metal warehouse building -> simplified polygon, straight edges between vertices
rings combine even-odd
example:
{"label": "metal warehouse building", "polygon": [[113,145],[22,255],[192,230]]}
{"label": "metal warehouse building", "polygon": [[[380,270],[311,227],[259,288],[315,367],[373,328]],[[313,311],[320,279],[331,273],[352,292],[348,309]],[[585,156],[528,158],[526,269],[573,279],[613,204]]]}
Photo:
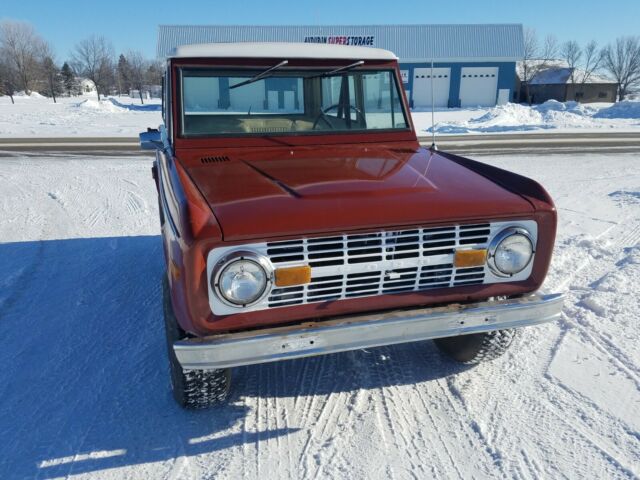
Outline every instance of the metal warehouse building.
{"label": "metal warehouse building", "polygon": [[432,81],[435,107],[456,107],[489,106],[515,100],[516,62],[522,60],[524,47],[522,24],[500,24],[480,25],[369,25],[347,26],[240,26],[221,25],[201,26],[160,26],[157,53],[160,58],[166,56],[178,45],[201,43],[236,42],[298,42],[372,46],[392,51],[398,56],[404,82],[412,108],[431,108],[431,83]]}

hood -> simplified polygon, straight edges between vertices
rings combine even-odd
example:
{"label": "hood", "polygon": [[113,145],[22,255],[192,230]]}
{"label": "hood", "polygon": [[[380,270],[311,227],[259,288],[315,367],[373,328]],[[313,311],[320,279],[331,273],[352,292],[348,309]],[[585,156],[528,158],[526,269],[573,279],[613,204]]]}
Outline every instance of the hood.
{"label": "hood", "polygon": [[351,148],[322,147],[314,149],[279,149],[248,154],[243,152],[222,157],[201,158],[198,153],[192,151],[184,162],[192,178],[212,209],[220,224],[225,241],[231,241],[409,225],[494,218],[531,213],[533,209],[530,203],[520,196],[506,190],[480,175],[438,154],[425,149]]}

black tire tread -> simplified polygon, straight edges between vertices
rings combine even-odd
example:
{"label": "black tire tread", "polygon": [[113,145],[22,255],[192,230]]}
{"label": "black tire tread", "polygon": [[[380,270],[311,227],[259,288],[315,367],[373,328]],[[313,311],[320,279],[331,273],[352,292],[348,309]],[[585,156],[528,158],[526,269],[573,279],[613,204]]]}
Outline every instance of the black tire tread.
{"label": "black tire tread", "polygon": [[231,374],[230,369],[207,370],[187,370],[182,368],[175,354],[173,347],[174,341],[185,337],[186,333],[180,328],[174,315],[169,292],[168,282],[165,275],[163,282],[163,301],[166,337],[170,371],[172,392],[175,399],[181,407],[191,409],[204,409],[223,402],[227,398],[231,383]]}
{"label": "black tire tread", "polygon": [[457,361],[464,364],[473,365],[494,360],[504,354],[512,345],[520,333],[520,329],[507,329],[482,333],[437,339],[435,341],[438,348],[452,358]]}

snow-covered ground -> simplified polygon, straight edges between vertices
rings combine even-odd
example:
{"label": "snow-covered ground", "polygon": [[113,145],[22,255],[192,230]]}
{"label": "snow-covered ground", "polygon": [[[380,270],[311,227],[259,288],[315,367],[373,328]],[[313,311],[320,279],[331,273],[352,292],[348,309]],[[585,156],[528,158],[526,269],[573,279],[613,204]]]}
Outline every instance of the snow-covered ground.
{"label": "snow-covered ground", "polygon": [[[138,99],[126,97],[110,97],[98,103],[95,95],[69,98],[60,98],[56,105],[50,99],[37,95],[16,97],[16,104],[12,105],[9,98],[0,96],[0,138],[63,137],[135,137],[148,127],[156,127],[161,123],[160,100],[156,98],[141,106]],[[439,109],[435,113],[436,131],[441,134],[521,133],[526,132],[640,132],[640,100],[611,104],[580,104],[573,102],[562,103],[553,101],[531,107],[519,104],[508,104],[491,108]],[[413,111],[412,116],[419,136],[427,136],[431,130],[431,111]]]}
{"label": "snow-covered ground", "polygon": [[[524,133],[529,132],[634,132],[640,133],[640,101],[625,101],[614,104],[607,103],[583,104],[572,102],[559,102],[551,100],[539,105],[531,106],[511,103],[491,108],[459,109],[444,109],[435,112],[436,132],[442,134]],[[431,112],[420,111],[412,114],[417,132],[423,135],[431,133]]]}
{"label": "snow-covered ground", "polygon": [[497,361],[472,368],[461,367],[440,356],[431,341],[234,369],[234,388],[228,405],[207,411],[186,413],[175,405],[169,393],[161,315],[160,279],[164,272],[155,194],[148,157],[12,157],[0,159],[0,340],[0,478],[260,478],[453,478],[585,479],[636,478],[640,476],[640,210],[640,159],[637,154],[559,155],[480,158],[540,180],[557,201],[560,217],[557,247],[546,289],[568,292],[562,321],[526,329],[513,349]]}
{"label": "snow-covered ground", "polygon": [[7,96],[0,96],[0,138],[19,138],[78,137],[136,137],[149,126],[155,128],[162,122],[160,99],[150,99],[141,106],[139,98],[121,97],[110,97],[99,102],[95,94],[76,97],[60,97],[55,104],[51,99],[36,94],[31,96],[22,95],[14,97],[14,105]]}

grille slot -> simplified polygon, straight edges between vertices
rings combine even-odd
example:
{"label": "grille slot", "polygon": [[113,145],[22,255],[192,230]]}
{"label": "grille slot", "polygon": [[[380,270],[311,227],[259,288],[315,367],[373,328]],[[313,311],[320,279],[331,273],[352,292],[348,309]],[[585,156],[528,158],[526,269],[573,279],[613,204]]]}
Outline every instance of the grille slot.
{"label": "grille slot", "polygon": [[462,286],[482,284],[485,279],[485,267],[455,268],[453,264],[453,255],[456,248],[463,247],[486,248],[491,234],[491,224],[475,224],[368,233],[272,242],[266,243],[266,252],[275,267],[303,264],[309,264],[312,268],[312,282],[302,286],[273,289],[267,300],[268,307],[288,306],[316,302]]}

